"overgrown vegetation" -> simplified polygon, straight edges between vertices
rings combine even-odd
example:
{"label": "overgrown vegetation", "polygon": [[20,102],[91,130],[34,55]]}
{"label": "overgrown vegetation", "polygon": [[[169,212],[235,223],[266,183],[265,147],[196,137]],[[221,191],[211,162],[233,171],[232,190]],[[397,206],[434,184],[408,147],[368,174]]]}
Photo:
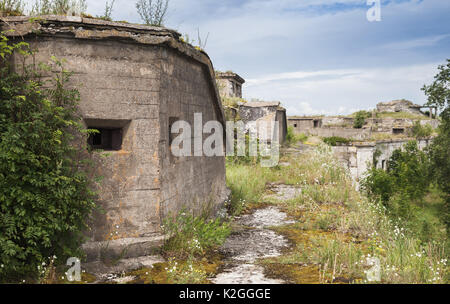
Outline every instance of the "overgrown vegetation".
{"label": "overgrown vegetation", "polygon": [[287,130],[286,139],[285,145],[290,146],[294,145],[299,142],[301,142],[303,143],[307,141],[308,137],[308,136],[303,133],[299,134],[296,134],[293,127],[291,126],[289,126]]}
{"label": "overgrown vegetation", "polygon": [[142,277],[148,283],[196,284],[207,283],[207,277],[216,271],[219,263],[218,258],[214,252],[220,246],[224,243],[231,231],[229,220],[221,217],[211,218],[206,211],[199,216],[195,216],[187,211],[183,210],[175,216],[170,216],[164,220],[163,228],[166,238],[162,250],[163,255],[169,260],[159,272],[154,269],[146,271],[144,276],[142,272],[136,274]]}
{"label": "overgrown vegetation", "polygon": [[447,59],[447,64],[438,67],[439,73],[435,76],[435,80],[431,85],[423,87],[423,90],[428,99],[427,105],[437,107],[440,112],[441,122],[438,131],[438,136],[434,139],[430,149],[430,156],[432,164],[432,174],[437,184],[443,193],[443,198],[445,201],[444,215],[448,233],[450,233],[450,148],[450,59]]}
{"label": "overgrown vegetation", "polygon": [[225,221],[221,218],[211,219],[206,213],[200,216],[195,216],[184,210],[174,217],[169,216],[164,222],[163,229],[167,238],[163,249],[166,255],[184,258],[190,258],[205,255],[207,251],[219,246],[223,243],[230,232],[229,223]]}
{"label": "overgrown vegetation", "polygon": [[67,15],[80,16],[85,13],[87,9],[87,5],[86,0],[36,0],[32,6],[30,14],[35,16],[52,14],[57,15]]}
{"label": "overgrown vegetation", "polygon": [[360,129],[365,125],[366,119],[372,117],[372,113],[367,111],[363,111],[365,110],[355,113],[354,125],[352,126],[357,129]]}
{"label": "overgrown vegetation", "polygon": [[[434,222],[429,222],[433,230],[429,232],[433,237],[424,239],[413,230],[407,227],[403,221],[390,215],[388,210],[381,202],[369,200],[356,190],[350,176],[335,158],[330,148],[323,145],[299,156],[284,155],[282,161],[291,163],[290,167],[262,168],[252,165],[227,165],[227,181],[229,186],[244,204],[243,209],[265,205],[261,202],[275,204],[284,210],[295,220],[294,224],[274,229],[289,238],[294,246],[280,257],[265,259],[258,262],[266,269],[265,273],[268,277],[281,278],[293,283],[368,283],[365,272],[371,268],[368,258],[380,259],[382,283],[446,283],[448,278],[446,239],[438,229],[443,225],[434,215],[440,211],[430,211],[440,204],[434,201],[437,195],[426,194],[422,203],[431,202],[431,206],[423,217],[433,218]],[[273,182],[301,188],[301,193],[293,199],[286,201],[270,198],[270,186]]]}
{"label": "overgrown vegetation", "polygon": [[20,0],[0,0],[0,16],[19,16],[23,15],[25,5],[24,1]]}
{"label": "overgrown vegetation", "polygon": [[[422,218],[423,211],[429,207],[423,203],[425,196],[430,192],[433,187],[431,172],[431,163],[427,154],[418,149],[417,142],[411,141],[405,146],[403,150],[396,150],[388,162],[388,167],[387,171],[373,167],[362,182],[362,188],[367,194],[372,201],[380,201],[388,211],[392,217],[402,219],[406,226],[417,233],[425,242],[429,237],[429,232],[431,228],[440,230],[441,226],[428,222]],[[443,202],[439,199],[437,203]]]}
{"label": "overgrown vegetation", "polygon": [[112,21],[112,14],[115,2],[115,0],[110,1],[112,2],[106,1],[105,6],[104,12],[102,16],[97,16],[97,18],[107,21]]}
{"label": "overgrown vegetation", "polygon": [[332,136],[334,137],[329,137],[323,138],[324,143],[325,143],[331,146],[346,145],[350,143],[351,141],[352,140],[340,137]]}
{"label": "overgrown vegetation", "polygon": [[413,126],[411,130],[411,134],[417,139],[420,139],[427,138],[431,137],[434,132],[434,131],[431,125],[427,124],[423,125],[419,122],[421,121],[416,121]]}
{"label": "overgrown vegetation", "polygon": [[169,5],[169,0],[138,0],[136,3],[136,7],[139,14],[144,23],[148,25],[162,26],[165,20]]}
{"label": "overgrown vegetation", "polygon": [[[7,38],[1,33],[0,38],[0,205],[0,282],[12,282],[24,279],[36,280],[39,276],[39,268],[51,257],[56,256],[61,263],[69,256],[81,256],[79,250],[87,220],[95,207],[93,187],[93,169],[89,161],[89,154],[86,147],[75,143],[85,143],[86,135],[90,132],[83,128],[77,109],[79,94],[77,90],[65,88],[71,74],[63,69],[63,63],[53,58],[53,66],[37,65],[24,66],[18,73],[9,63],[9,58],[14,51],[25,57],[33,55],[26,43],[10,44]],[[59,70],[48,83],[42,80],[41,74]]]}

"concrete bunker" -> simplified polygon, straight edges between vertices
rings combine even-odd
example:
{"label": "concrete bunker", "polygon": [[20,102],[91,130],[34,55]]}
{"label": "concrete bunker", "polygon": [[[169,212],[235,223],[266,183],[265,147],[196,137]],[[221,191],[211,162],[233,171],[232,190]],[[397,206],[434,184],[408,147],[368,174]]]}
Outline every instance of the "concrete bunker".
{"label": "concrete bunker", "polygon": [[[65,60],[65,68],[73,73],[70,84],[77,87],[81,96],[79,107],[86,126],[100,131],[87,140],[93,147],[108,150],[109,157],[96,157],[99,175],[104,177],[99,193],[98,203],[104,211],[95,215],[88,234],[89,240],[84,247],[89,260],[99,260],[101,251],[106,248],[117,255],[127,252],[123,257],[132,257],[150,254],[162,242],[161,227],[164,218],[185,208],[199,214],[205,207],[216,211],[226,199],[228,193],[225,180],[225,158],[221,156],[208,157],[204,156],[173,158],[170,149],[171,136],[169,130],[174,120],[184,120],[193,125],[194,113],[202,113],[204,122],[214,120],[224,125],[224,116],[211,61],[206,53],[180,41],[180,33],[164,28],[103,21],[87,18],[63,16],[43,16],[33,22],[27,17],[9,17],[0,19],[0,30],[14,29],[8,33],[10,38],[24,40],[37,50],[34,61],[49,63],[52,56]],[[18,54],[12,60],[19,62]]]}
{"label": "concrete bunker", "polygon": [[242,77],[235,73],[230,71],[231,72],[216,72],[216,76],[217,82],[219,87],[220,95],[224,97],[231,97],[242,98],[242,87],[245,81]]}

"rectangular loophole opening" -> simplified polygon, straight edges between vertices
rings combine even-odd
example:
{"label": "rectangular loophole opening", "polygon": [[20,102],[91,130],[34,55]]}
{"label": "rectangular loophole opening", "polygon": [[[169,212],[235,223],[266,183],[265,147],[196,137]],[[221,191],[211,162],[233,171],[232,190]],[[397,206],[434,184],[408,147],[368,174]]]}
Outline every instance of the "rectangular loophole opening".
{"label": "rectangular loophole opening", "polygon": [[117,151],[121,150],[122,146],[123,131],[122,128],[117,128],[113,129],[93,127],[92,125],[87,128],[90,129],[97,130],[97,133],[91,134],[88,139],[88,144],[94,149],[99,149],[109,151]]}
{"label": "rectangular loophole opening", "polygon": [[393,130],[393,134],[403,134],[405,133],[405,129],[401,128],[394,128]]}
{"label": "rectangular loophole opening", "polygon": [[98,131],[92,134],[88,138],[88,144],[91,148],[100,150],[111,151],[118,151],[122,150],[123,140],[124,138],[131,120],[117,120],[95,119],[84,119],[87,129]]}

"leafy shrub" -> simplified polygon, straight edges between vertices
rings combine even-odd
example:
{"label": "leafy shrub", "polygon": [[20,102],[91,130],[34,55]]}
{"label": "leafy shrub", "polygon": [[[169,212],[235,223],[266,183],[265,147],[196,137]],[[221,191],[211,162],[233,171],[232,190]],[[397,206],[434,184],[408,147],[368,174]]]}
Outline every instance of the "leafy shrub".
{"label": "leafy shrub", "polygon": [[323,138],[323,141],[327,144],[331,146],[345,145],[350,143],[352,141],[350,140],[345,138],[333,136],[334,137],[329,137]]}
{"label": "leafy shrub", "polygon": [[308,137],[303,133],[299,134],[295,134],[294,129],[292,126],[290,126],[287,131],[285,144],[288,146],[301,142],[303,143],[307,141]]}
{"label": "leafy shrub", "polygon": [[419,139],[424,138],[428,138],[433,134],[433,130],[432,126],[428,124],[424,125],[424,126],[420,124],[420,121],[416,121],[413,126],[411,130],[412,135],[416,138]]}
{"label": "leafy shrub", "polygon": [[364,126],[365,122],[366,119],[371,117],[371,113],[367,111],[360,111],[355,114],[354,127],[355,128],[360,129]]}
{"label": "leafy shrub", "polygon": [[187,256],[200,255],[204,254],[211,249],[222,244],[230,233],[230,227],[228,222],[224,222],[221,218],[209,219],[206,215],[196,216],[189,214],[185,211],[183,211],[175,217],[169,217],[164,220],[163,229],[167,239],[163,247],[164,252],[169,255]]}
{"label": "leafy shrub", "polygon": [[408,196],[410,200],[414,199],[418,200],[422,199],[429,189],[430,185],[430,174],[429,176],[430,163],[427,154],[419,149],[416,141],[410,141],[404,148],[404,150],[399,149],[395,150],[388,162],[388,170],[378,169],[374,167],[368,171],[367,175],[362,181],[361,186],[366,191],[370,198],[380,198],[386,206],[391,198],[394,194],[402,193],[403,196]]}
{"label": "leafy shrub", "polygon": [[430,153],[432,162],[432,174],[437,184],[444,193],[444,199],[446,202],[445,211],[442,215],[447,226],[447,230],[450,235],[450,157],[449,153],[450,139],[450,59],[447,59],[446,64],[441,65],[438,67],[439,73],[435,75],[434,82],[427,86],[425,85],[422,89],[427,97],[428,101],[427,105],[437,107],[440,112],[441,124],[438,131],[438,136],[434,139],[430,149]]}
{"label": "leafy shrub", "polygon": [[9,56],[14,50],[26,56],[29,54],[24,43],[10,45],[7,38],[1,34],[0,39],[0,195],[0,259],[2,266],[0,270],[0,281],[18,280],[25,276],[37,279],[38,266],[52,256],[57,256],[59,261],[71,256],[78,256],[83,231],[86,227],[87,218],[95,206],[95,193],[91,190],[92,176],[89,164],[85,158],[89,156],[85,147],[72,145],[78,140],[88,131],[83,129],[77,110],[78,92],[74,89],[68,90],[64,88],[71,75],[63,69],[61,62],[55,61],[55,65],[60,71],[50,83],[42,83],[40,76],[42,70],[34,66],[26,67],[21,74],[14,73],[10,68],[8,62]]}

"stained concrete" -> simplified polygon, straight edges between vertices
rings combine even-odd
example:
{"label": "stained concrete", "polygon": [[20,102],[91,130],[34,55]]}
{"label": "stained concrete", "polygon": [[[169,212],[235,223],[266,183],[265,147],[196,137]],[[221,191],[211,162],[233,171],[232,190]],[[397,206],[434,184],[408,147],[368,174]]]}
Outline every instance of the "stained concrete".
{"label": "stained concrete", "polygon": [[[55,72],[59,69],[50,61],[52,56],[64,61],[64,69],[73,72],[69,86],[75,86],[80,93],[79,111],[87,128],[121,128],[122,142],[120,149],[97,154],[94,159],[98,175],[104,177],[99,189],[98,205],[104,210],[93,215],[87,235],[89,241],[85,247],[93,249],[87,253],[89,258],[98,259],[98,248],[106,241],[133,240],[132,245],[125,242],[112,242],[109,247],[113,253],[128,251],[131,257],[148,253],[139,249],[146,238],[160,236],[163,219],[185,208],[197,214],[208,208],[212,213],[221,206],[228,195],[225,179],[225,160],[224,156],[206,157],[173,157],[170,150],[169,135],[170,120],[185,120],[193,125],[194,113],[202,113],[204,122],[215,120],[224,125],[224,117],[212,64],[207,54],[181,41],[179,33],[165,28],[104,21],[87,18],[64,16],[42,16],[30,23],[29,17],[12,17],[0,18],[0,30],[15,30],[7,33],[12,40],[25,41],[37,52],[34,58],[28,58],[26,64],[33,60],[49,64]],[[16,53],[12,62],[21,63],[22,58]],[[53,76],[52,72],[43,75],[45,80]]]}

